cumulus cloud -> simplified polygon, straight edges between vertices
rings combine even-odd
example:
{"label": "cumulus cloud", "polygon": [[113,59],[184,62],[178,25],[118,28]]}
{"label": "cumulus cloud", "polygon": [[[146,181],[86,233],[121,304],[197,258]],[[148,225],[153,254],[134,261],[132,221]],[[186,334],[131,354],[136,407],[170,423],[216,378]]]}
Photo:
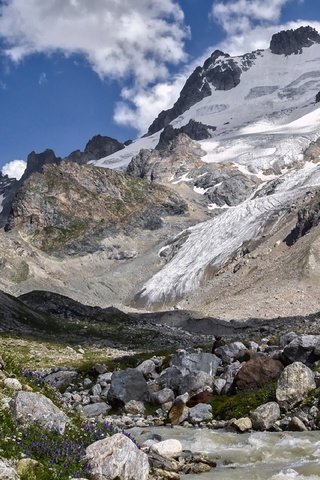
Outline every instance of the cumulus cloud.
{"label": "cumulus cloud", "polygon": [[4,175],[8,175],[9,178],[15,178],[18,180],[21,178],[26,168],[27,164],[25,161],[21,160],[13,160],[13,161],[6,163],[2,168],[2,172]]}
{"label": "cumulus cloud", "polygon": [[0,5],[0,36],[6,42],[5,53],[16,62],[33,53],[49,53],[58,51],[67,55],[76,54],[84,55],[94,70],[102,77],[121,79],[131,75],[135,83],[143,85],[167,77],[167,64],[177,64],[186,59],[184,44],[188,31],[184,24],[184,14],[175,0],[47,0],[8,0]]}
{"label": "cumulus cloud", "polygon": [[171,82],[161,82],[148,89],[140,89],[136,91],[127,89],[122,92],[123,100],[117,104],[114,116],[114,120],[121,125],[129,125],[135,128],[142,134],[146,132],[148,127],[153,121],[159,112],[172,106],[177,99],[185,81],[185,75],[176,76]]}

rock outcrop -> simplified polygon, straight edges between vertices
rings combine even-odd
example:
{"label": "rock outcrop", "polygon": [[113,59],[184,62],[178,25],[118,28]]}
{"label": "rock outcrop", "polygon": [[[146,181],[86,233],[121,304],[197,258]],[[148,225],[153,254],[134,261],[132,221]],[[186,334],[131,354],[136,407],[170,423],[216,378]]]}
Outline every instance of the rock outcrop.
{"label": "rock outcrop", "polygon": [[309,26],[303,27],[303,26],[295,30],[285,30],[273,35],[271,40],[270,47],[271,52],[278,55],[285,54],[283,55],[288,55],[301,53],[302,49],[306,47],[309,47],[315,43],[320,43],[320,36],[318,32],[313,28]]}
{"label": "rock outcrop", "polygon": [[[139,228],[152,229],[162,228],[163,222],[162,217],[185,213],[187,209],[186,203],[175,193],[161,186],[135,179],[111,170],[88,165],[82,166],[69,162],[63,162],[57,165],[46,165],[41,173],[34,174],[26,180],[18,192],[13,202],[11,213],[6,229],[11,230],[15,227],[27,234],[34,245],[47,251],[64,248],[69,244],[69,249],[75,251],[83,249],[87,251],[98,249],[99,234],[105,237],[110,233],[114,233],[119,227],[123,231],[126,225],[129,229]],[[87,238],[82,247],[79,239]]]}
{"label": "rock outcrop", "polygon": [[125,144],[124,144],[113,138],[107,136],[97,135],[88,141],[83,152],[79,150],[77,150],[68,155],[64,160],[76,162],[77,163],[83,165],[93,160],[99,160],[125,148]]}
{"label": "rock outcrop", "polygon": [[[234,60],[227,54],[216,49],[209,58],[205,62],[203,67],[197,67],[186,82],[177,101],[171,109],[161,112],[155,121],[151,125],[148,130],[148,135],[155,133],[168,125],[176,118],[187,110],[192,106],[211,94],[212,87],[218,90],[230,90],[239,84],[242,70]],[[248,64],[248,60],[243,56],[243,62]]]}
{"label": "rock outcrop", "polygon": [[161,151],[167,149],[170,144],[174,138],[183,133],[193,140],[199,141],[211,138],[213,134],[216,129],[214,126],[206,125],[191,119],[187,124],[179,128],[175,128],[171,125],[166,126],[160,136],[159,141],[155,148],[156,150]]}

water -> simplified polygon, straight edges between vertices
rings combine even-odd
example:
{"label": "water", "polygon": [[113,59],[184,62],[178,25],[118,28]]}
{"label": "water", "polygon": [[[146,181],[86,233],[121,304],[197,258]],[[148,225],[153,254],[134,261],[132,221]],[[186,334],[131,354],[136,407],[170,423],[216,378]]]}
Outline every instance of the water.
{"label": "water", "polygon": [[203,429],[187,429],[180,427],[169,428],[134,429],[133,433],[140,443],[152,433],[157,433],[164,439],[175,438],[181,441],[184,449],[206,453],[217,462],[217,467],[208,474],[181,476],[185,480],[320,480],[320,432],[283,432],[279,433],[257,432],[242,435],[228,432]]}

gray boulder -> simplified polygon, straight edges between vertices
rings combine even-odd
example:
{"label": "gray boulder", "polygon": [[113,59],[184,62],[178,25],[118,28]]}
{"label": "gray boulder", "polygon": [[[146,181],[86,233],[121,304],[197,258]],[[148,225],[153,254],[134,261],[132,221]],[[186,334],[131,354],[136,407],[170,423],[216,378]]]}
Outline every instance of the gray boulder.
{"label": "gray boulder", "polygon": [[274,402],[269,402],[260,406],[251,413],[251,418],[253,429],[262,431],[269,430],[280,417],[280,409],[278,403]]}
{"label": "gray boulder", "polygon": [[137,370],[141,372],[144,376],[146,380],[153,379],[157,378],[159,376],[156,370],[156,366],[153,360],[152,359],[148,359],[143,362],[139,365],[138,364]]}
{"label": "gray boulder", "polygon": [[196,371],[188,374],[183,377],[180,384],[179,388],[179,392],[182,396],[185,392],[189,393],[190,397],[209,389],[211,392],[213,387],[213,377],[210,375],[202,371]]}
{"label": "gray boulder", "polygon": [[35,423],[37,423],[48,429],[63,433],[68,422],[68,417],[59,408],[54,405],[52,401],[43,395],[38,393],[19,391],[11,406],[14,419],[21,425],[26,426]]}
{"label": "gray boulder", "polygon": [[77,377],[78,375],[76,371],[72,370],[62,370],[51,374],[47,375],[44,379],[45,382],[54,388],[58,389],[69,386]]}
{"label": "gray boulder", "polygon": [[106,415],[111,409],[111,406],[103,402],[97,402],[97,403],[85,405],[82,410],[82,412],[83,416],[88,418],[95,417],[102,415]]}
{"label": "gray boulder", "polygon": [[282,349],[283,348],[287,345],[298,336],[295,332],[289,332],[284,335],[281,336],[279,340],[279,345]]}
{"label": "gray boulder", "polygon": [[220,380],[225,380],[225,384],[221,391],[221,393],[225,394],[229,393],[232,388],[236,377],[243,364],[241,364],[238,360],[230,365],[227,366],[224,371],[220,378],[222,379]]}
{"label": "gray boulder", "polygon": [[319,343],[320,337],[316,335],[300,335],[302,336],[297,336],[284,348],[283,353],[286,358],[293,362],[298,361],[303,363],[307,362],[314,351],[316,345]]}
{"label": "gray boulder", "polygon": [[114,372],[111,379],[111,385],[107,395],[108,401],[111,405],[122,406],[132,400],[135,400],[143,402],[147,401],[149,397],[147,383],[142,373],[136,369],[130,369],[123,371]]}
{"label": "gray boulder", "polygon": [[145,411],[144,403],[134,400],[129,401],[124,407],[124,411],[129,414],[136,415],[144,415]]}
{"label": "gray boulder", "polygon": [[246,349],[245,345],[241,342],[234,342],[227,345],[222,346],[215,349],[215,354],[222,360],[223,364],[230,364],[235,360],[236,360],[242,350],[246,350]]}
{"label": "gray boulder", "polygon": [[189,409],[188,416],[190,423],[194,424],[206,421],[210,421],[213,417],[212,413],[212,409],[211,405],[200,403]]}
{"label": "gray boulder", "polygon": [[174,366],[172,366],[163,371],[160,376],[158,380],[158,384],[163,388],[167,388],[172,390],[177,394],[178,394],[183,375],[181,371],[178,367]]}
{"label": "gray boulder", "polygon": [[201,352],[192,352],[190,353],[184,350],[181,350],[175,355],[171,361],[171,366],[174,366],[180,369],[180,370],[184,375],[193,372],[199,371],[204,372],[211,376],[215,376],[218,368],[222,361],[214,354]]}
{"label": "gray boulder", "polygon": [[278,383],[276,391],[276,397],[280,407],[288,409],[300,403],[305,397],[309,391],[316,388],[313,372],[305,365],[300,362],[294,362],[286,367],[281,374]]}
{"label": "gray boulder", "polygon": [[126,436],[120,433],[96,442],[89,446],[86,450],[86,458],[91,474],[91,479],[96,480],[147,480],[149,475],[149,464],[147,455],[138,449],[136,445]]}
{"label": "gray boulder", "polygon": [[162,405],[169,402],[173,402],[175,398],[174,392],[170,389],[168,388],[164,388],[164,389],[154,392],[151,397],[152,402],[156,404]]}

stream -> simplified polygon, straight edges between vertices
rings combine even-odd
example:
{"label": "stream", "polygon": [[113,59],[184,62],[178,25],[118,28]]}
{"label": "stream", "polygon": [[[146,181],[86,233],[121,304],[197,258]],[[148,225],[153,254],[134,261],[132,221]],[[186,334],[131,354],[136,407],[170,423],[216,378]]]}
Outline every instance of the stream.
{"label": "stream", "polygon": [[154,433],[161,435],[163,440],[173,438],[180,440],[184,449],[193,451],[206,453],[217,462],[217,467],[210,472],[199,475],[185,475],[180,478],[184,480],[312,480],[320,480],[320,431],[306,432],[282,432],[278,433],[262,432],[256,432],[245,434],[239,434],[219,430],[175,428],[158,428],[142,429],[136,428],[131,431],[140,444]]}

